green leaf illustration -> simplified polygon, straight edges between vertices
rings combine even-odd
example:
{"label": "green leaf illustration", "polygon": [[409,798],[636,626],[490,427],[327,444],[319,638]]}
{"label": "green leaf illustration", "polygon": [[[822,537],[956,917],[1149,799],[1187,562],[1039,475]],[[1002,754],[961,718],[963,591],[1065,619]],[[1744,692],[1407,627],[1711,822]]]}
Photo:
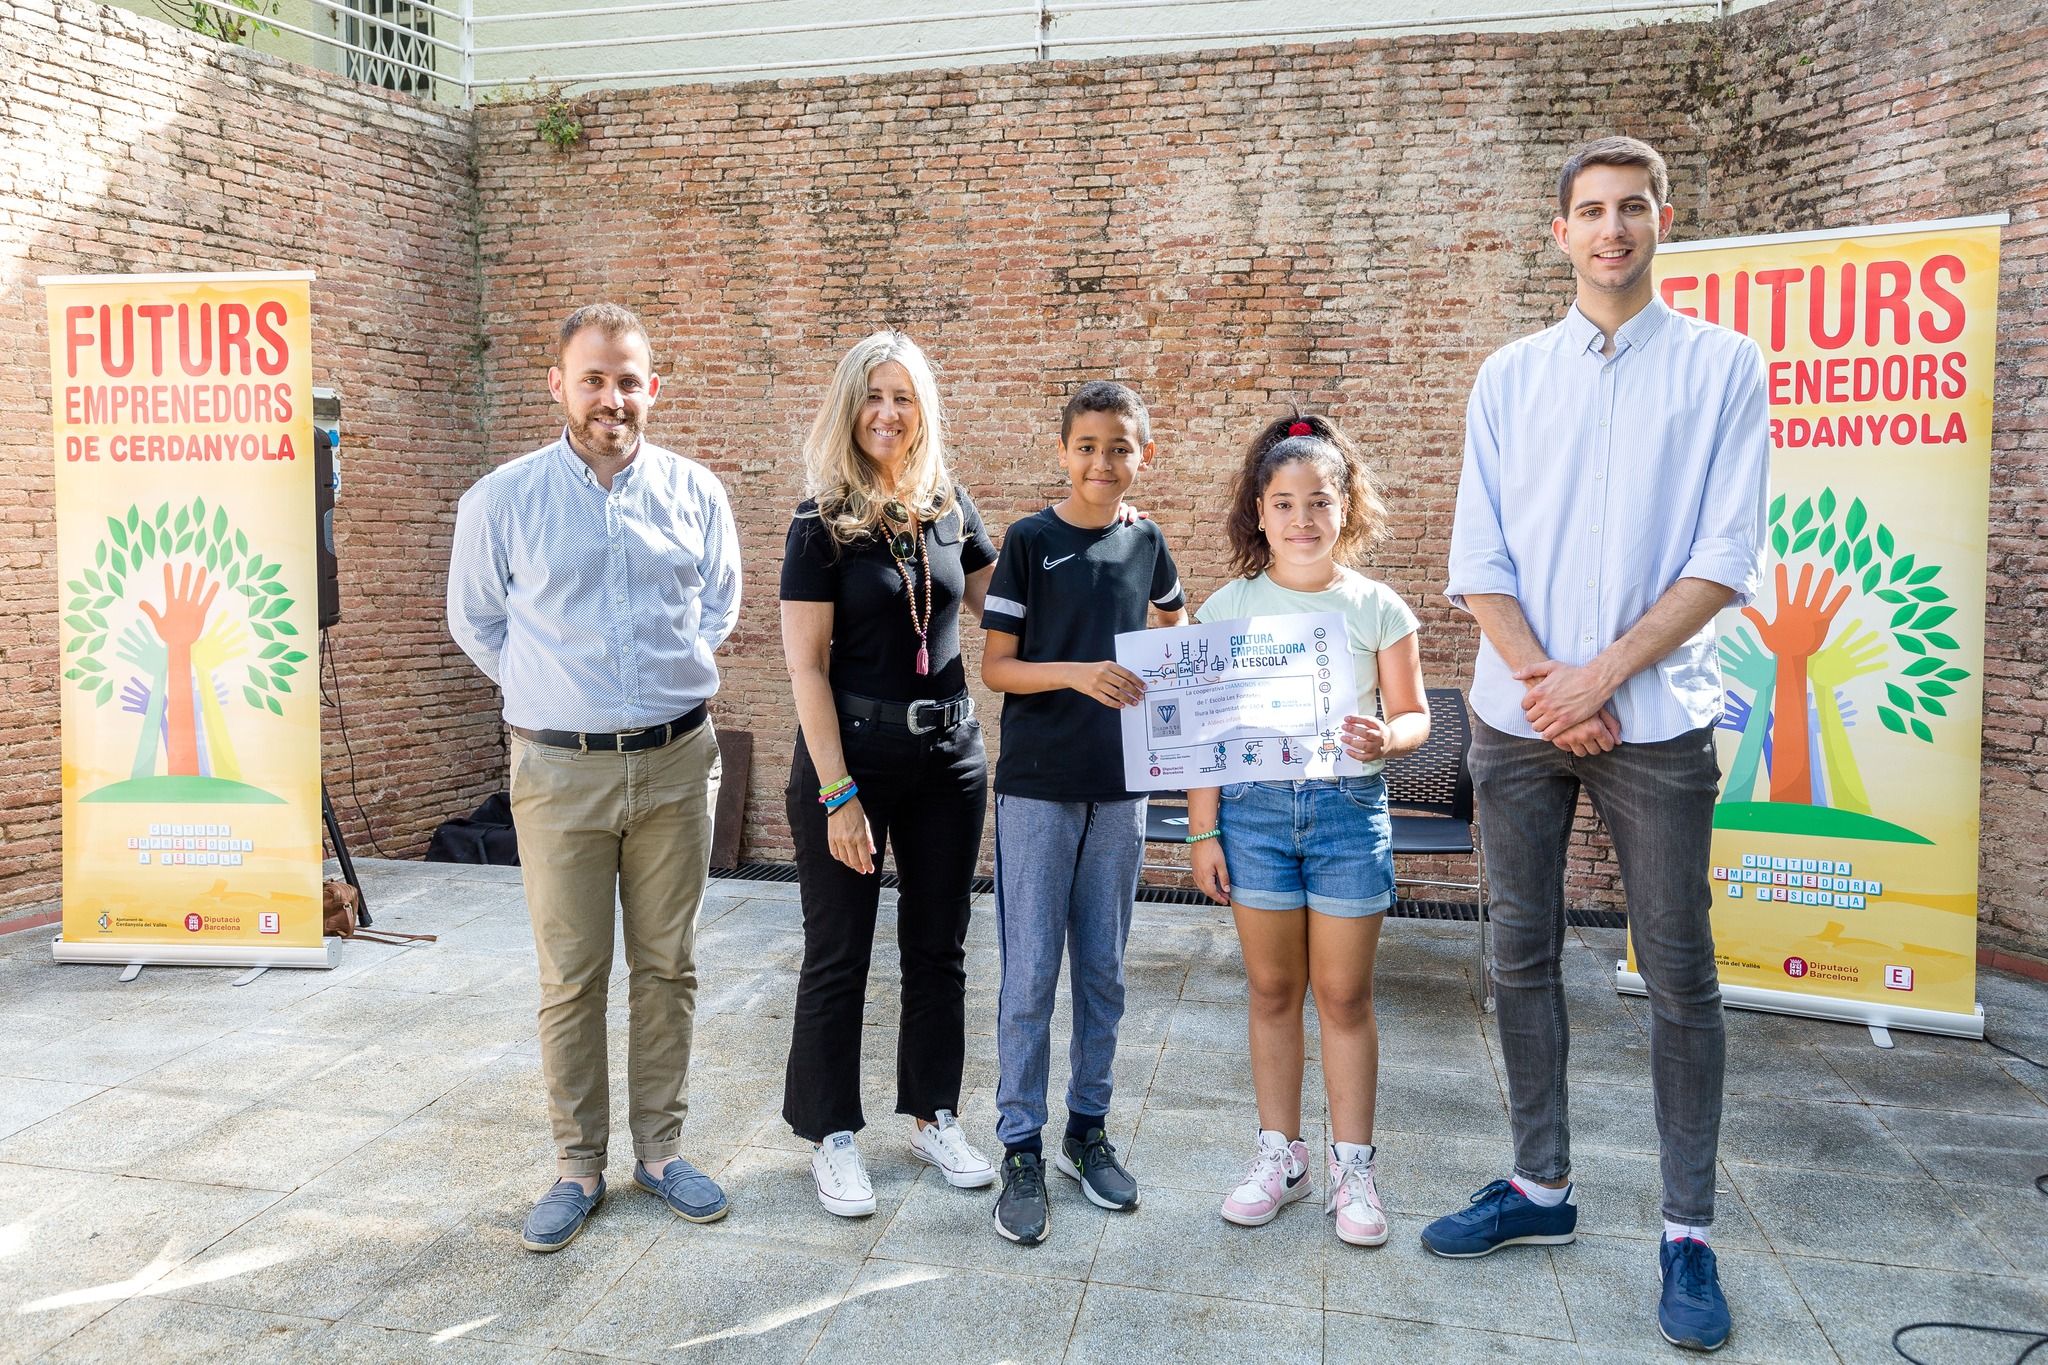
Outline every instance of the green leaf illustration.
{"label": "green leaf illustration", "polygon": [[1938,602],[1947,600],[1947,594],[1941,589],[1930,586],[1913,588],[1910,595],[1915,599],[1922,602]]}
{"label": "green leaf illustration", "polygon": [[1908,677],[1918,677],[1933,673],[1941,666],[1939,660],[1929,657],[1918,658],[1904,670],[1904,675]]}
{"label": "green leaf illustration", "polygon": [[1943,632],[1935,631],[1925,631],[1924,638],[1927,643],[1937,648],[1949,650],[1959,649],[1959,642],[1953,637]]}
{"label": "green leaf illustration", "polygon": [[273,679],[295,675],[297,670],[295,666],[287,662],[279,661],[271,665]]}
{"label": "green leaf illustration", "polygon": [[261,709],[263,704],[262,696],[253,688],[245,685],[242,690],[246,703],[254,708]]}
{"label": "green leaf illustration", "polygon": [[273,714],[281,717],[283,713],[282,707],[275,695],[266,695],[264,700],[268,708]]}
{"label": "green leaf illustration", "polygon": [[1914,703],[1912,695],[1901,687],[1894,683],[1887,682],[1885,686],[1887,695],[1893,704],[1901,710],[1910,712],[1913,708]]}
{"label": "green leaf illustration", "polygon": [[284,678],[278,677],[273,677],[272,685],[279,692],[288,693],[292,690],[290,685]]}
{"label": "green leaf illustration", "polygon": [[110,590],[116,597],[124,596],[125,591],[124,578],[110,575],[108,582]]}
{"label": "green leaf illustration", "polygon": [[206,520],[206,505],[203,498],[195,498],[192,507],[192,514],[195,525],[203,525]]}
{"label": "green leaf illustration", "polygon": [[[64,652],[69,653],[76,652],[86,644],[88,637],[83,635],[74,635],[65,645]],[[73,676],[71,673],[65,676]]]}
{"label": "green leaf illustration", "polygon": [[308,656],[304,651],[296,650],[290,650],[283,657],[286,662],[295,664],[305,661]]}
{"label": "green leaf illustration", "polygon": [[258,621],[251,620],[248,627],[261,638],[268,640],[275,638],[272,628]]}
{"label": "green leaf illustration", "polygon": [[1877,543],[1879,552],[1888,559],[1895,553],[1895,541],[1888,527],[1880,523],[1877,530]]}
{"label": "green leaf illustration", "polygon": [[255,576],[264,580],[272,579],[281,569],[281,563],[273,562],[268,564]]}
{"label": "green leaf illustration", "polygon": [[1783,515],[1787,500],[1787,495],[1782,493],[1770,502],[1768,513],[1768,521],[1775,524]]}
{"label": "green leaf illustration", "polygon": [[95,548],[95,566],[104,566],[107,558],[107,549],[106,542],[102,541]]}
{"label": "green leaf illustration", "polygon": [[174,532],[182,534],[187,532],[190,525],[190,514],[189,509],[181,507],[176,514],[173,528]]}
{"label": "green leaf illustration", "polygon": [[1852,501],[1844,525],[1845,534],[1852,539],[1860,537],[1867,521],[1867,510],[1860,498]]}
{"label": "green leaf illustration", "polygon": [[155,526],[160,530],[165,527],[170,515],[170,504],[166,502],[159,507],[152,519]]}
{"label": "green leaf illustration", "polygon": [[229,564],[224,581],[228,586],[233,587],[237,585],[241,572],[241,566],[238,562]]}
{"label": "green leaf illustration", "polygon": [[1916,585],[1930,580],[1940,572],[1940,565],[1926,565],[1915,571],[1908,579],[1909,584]]}
{"label": "green leaf illustration", "polygon": [[282,594],[285,590],[282,584],[272,581],[260,584],[260,589],[264,594],[274,596]]}
{"label": "green leaf illustration", "polygon": [[1894,637],[1901,647],[1917,655],[1924,655],[1927,651],[1927,646],[1914,636],[1901,633]]}
{"label": "green leaf illustration", "polygon": [[280,635],[297,636],[299,633],[295,625],[285,620],[279,620],[274,623],[274,628]]}
{"label": "green leaf illustration", "polygon": [[1789,537],[1784,527],[1780,525],[1772,528],[1770,534],[1770,542],[1773,553],[1781,559],[1786,555],[1789,544]]}
{"label": "green leaf illustration", "polygon": [[254,665],[246,665],[246,670],[251,684],[259,688],[267,689],[269,685],[269,677],[267,671]]}
{"label": "green leaf illustration", "polygon": [[1825,520],[1832,518],[1837,502],[1836,497],[1831,487],[1823,490],[1818,503],[1820,516]]}
{"label": "green leaf illustration", "polygon": [[113,682],[109,680],[102,684],[98,692],[97,701],[99,705],[104,706],[111,698],[113,694]]}
{"label": "green leaf illustration", "polygon": [[[1864,572],[1861,587],[1863,592],[1869,593],[1877,586],[1882,570],[1882,563],[1872,563]],[[1867,541],[1860,543],[1867,545]]]}
{"label": "green leaf illustration", "polygon": [[105,667],[102,662],[94,658],[88,656],[80,659],[78,666],[84,671],[96,673],[103,672]]}
{"label": "green leaf illustration", "polygon": [[1904,720],[1895,712],[1885,706],[1881,705],[1877,708],[1881,722],[1886,728],[1902,735],[1907,732]]}
{"label": "green leaf illustration", "polygon": [[246,535],[238,529],[234,537],[237,553],[245,556],[248,552],[248,544]]}
{"label": "green leaf illustration", "polygon": [[1947,713],[1944,707],[1934,699],[1923,697],[1920,704],[1924,711],[1937,717],[1946,717]]}
{"label": "green leaf illustration", "polygon": [[257,609],[260,616],[267,620],[273,620],[282,614],[291,604],[288,598],[272,598],[268,603]]}
{"label": "green leaf illustration", "polygon": [[1850,554],[1850,546],[1845,542],[1836,547],[1834,554],[1834,569],[1838,576],[1844,574],[1849,570]]}
{"label": "green leaf illustration", "polygon": [[1918,609],[1914,604],[1908,603],[1899,608],[1893,615],[1889,623],[1889,627],[1895,629],[1907,623],[1915,614]]}
{"label": "green leaf illustration", "polygon": [[143,553],[145,557],[153,556],[156,552],[158,529],[148,524],[144,524],[138,533]]}
{"label": "green leaf illustration", "polygon": [[1916,718],[1910,722],[1912,733],[1924,742],[1931,743],[1933,738],[1930,728],[1922,721]]}
{"label": "green leaf illustration", "polygon": [[1955,689],[1946,683],[1935,679],[1926,679],[1918,684],[1919,691],[1926,696],[1944,697],[1954,695]]}
{"label": "green leaf illustration", "polygon": [[1792,529],[1796,532],[1805,528],[1813,518],[1813,508],[1810,500],[1803,500],[1793,512],[1791,520]]}
{"label": "green leaf illustration", "polygon": [[117,546],[125,549],[128,542],[126,529],[119,520],[113,517],[107,519],[111,537]]}
{"label": "green leaf illustration", "polygon": [[87,596],[77,596],[70,599],[67,604],[67,610],[72,611],[81,610],[91,604],[92,599]]}
{"label": "green leaf illustration", "polygon": [[1955,613],[1955,608],[1951,606],[1938,605],[1928,607],[1921,612],[1915,623],[1915,628],[1924,631],[1930,627],[1938,625],[1945,621]]}
{"label": "green leaf illustration", "polygon": [[1946,681],[1954,682],[1963,680],[1971,676],[1967,670],[1954,666],[1940,669],[1936,676]]}
{"label": "green leaf illustration", "polygon": [[1912,570],[1915,560],[1915,556],[1908,554],[1895,559],[1888,577],[1890,581],[1895,583]]}
{"label": "green leaf illustration", "polygon": [[281,643],[274,643],[267,646],[261,651],[259,658],[266,660],[272,659],[284,653],[287,647]]}
{"label": "green leaf illustration", "polygon": [[216,540],[225,538],[227,527],[227,518],[224,508],[217,507],[213,521],[213,535]]}

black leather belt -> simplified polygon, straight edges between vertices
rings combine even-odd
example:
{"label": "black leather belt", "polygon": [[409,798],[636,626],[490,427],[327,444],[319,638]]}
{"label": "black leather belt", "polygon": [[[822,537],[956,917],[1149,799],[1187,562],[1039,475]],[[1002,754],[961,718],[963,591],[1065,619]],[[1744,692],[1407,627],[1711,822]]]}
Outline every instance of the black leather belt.
{"label": "black leather belt", "polygon": [[516,726],[508,727],[513,733],[534,743],[584,752],[609,752],[632,753],[659,748],[698,729],[708,719],[706,703],[700,703],[687,713],[671,721],[651,727],[608,733],[593,733],[527,729]]}
{"label": "black leather belt", "polygon": [[918,700],[907,703],[892,703],[843,692],[835,693],[836,708],[842,717],[902,728],[914,735],[950,730],[972,718],[974,711],[973,698],[966,692],[946,701]]}

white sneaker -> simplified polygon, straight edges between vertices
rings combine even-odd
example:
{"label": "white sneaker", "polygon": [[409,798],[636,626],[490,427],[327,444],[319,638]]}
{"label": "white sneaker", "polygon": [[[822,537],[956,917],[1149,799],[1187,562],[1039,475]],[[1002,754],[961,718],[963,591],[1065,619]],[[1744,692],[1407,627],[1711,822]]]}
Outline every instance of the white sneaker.
{"label": "white sneaker", "polygon": [[876,1196],[850,1131],[842,1131],[828,1136],[812,1155],[811,1166],[820,1203],[830,1212],[841,1217],[856,1217],[870,1215],[876,1211]]}
{"label": "white sneaker", "polygon": [[911,1150],[916,1157],[938,1168],[949,1184],[957,1188],[984,1188],[996,1182],[997,1173],[993,1164],[968,1141],[951,1111],[939,1109],[931,1125],[915,1127],[911,1141]]}
{"label": "white sneaker", "polygon": [[1389,1239],[1389,1227],[1376,1186],[1373,1160],[1359,1153],[1348,1161],[1340,1161],[1333,1144],[1328,1161],[1328,1192],[1326,1213],[1333,1215],[1336,1233],[1342,1241],[1355,1246],[1378,1247]]}

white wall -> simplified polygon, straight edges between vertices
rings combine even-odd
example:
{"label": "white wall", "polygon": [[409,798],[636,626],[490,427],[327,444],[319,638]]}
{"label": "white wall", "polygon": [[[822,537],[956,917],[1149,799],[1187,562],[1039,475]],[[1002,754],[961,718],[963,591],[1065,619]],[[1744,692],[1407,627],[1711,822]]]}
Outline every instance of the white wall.
{"label": "white wall", "polygon": [[[478,98],[516,98],[550,88],[745,80],[851,71],[985,64],[1313,41],[1414,32],[1620,26],[1669,21],[1711,21],[1718,11],[1751,8],[1769,0],[1654,6],[1643,0],[1191,0],[1115,9],[1087,8],[1103,0],[731,0],[668,12],[520,20],[518,15],[565,9],[613,9],[642,0],[473,0],[477,48],[520,46],[537,50],[478,55],[474,63]],[[332,70],[341,70],[341,54],[290,34],[259,36],[255,46]],[[317,33],[339,35],[340,17],[308,0],[279,0],[279,20]],[[825,31],[733,34],[735,30],[788,29],[814,25],[858,25]],[[458,43],[458,24],[435,16],[435,35]],[[161,17],[152,0],[115,0],[126,8]],[[436,68],[453,76],[456,58],[437,51]],[[459,10],[462,0],[435,0],[445,8]]]}

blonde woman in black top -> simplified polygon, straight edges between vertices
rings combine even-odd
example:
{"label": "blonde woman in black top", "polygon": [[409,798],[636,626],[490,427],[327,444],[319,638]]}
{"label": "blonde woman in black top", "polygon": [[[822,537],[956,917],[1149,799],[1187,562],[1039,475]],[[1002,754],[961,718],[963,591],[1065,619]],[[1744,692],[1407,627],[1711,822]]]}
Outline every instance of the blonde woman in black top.
{"label": "blonde woman in black top", "polygon": [[811,1165],[821,1204],[851,1218],[875,1212],[875,1195],[854,1141],[864,1122],[858,1088],[862,1021],[885,849],[893,846],[899,882],[898,929],[902,974],[895,1108],[913,1119],[911,1150],[961,1189],[991,1185],[996,1172],[956,1123],[964,1053],[964,940],[986,806],[986,761],[959,654],[959,613],[963,603],[978,616],[997,555],[972,503],[949,477],[936,385],[923,351],[902,333],[882,330],[859,342],[840,362],[805,444],[808,494],[788,530],[780,589],[783,640],[799,724],[786,799],[802,892],[805,944],[786,1079],[784,1115],[795,1133],[816,1145]]}

